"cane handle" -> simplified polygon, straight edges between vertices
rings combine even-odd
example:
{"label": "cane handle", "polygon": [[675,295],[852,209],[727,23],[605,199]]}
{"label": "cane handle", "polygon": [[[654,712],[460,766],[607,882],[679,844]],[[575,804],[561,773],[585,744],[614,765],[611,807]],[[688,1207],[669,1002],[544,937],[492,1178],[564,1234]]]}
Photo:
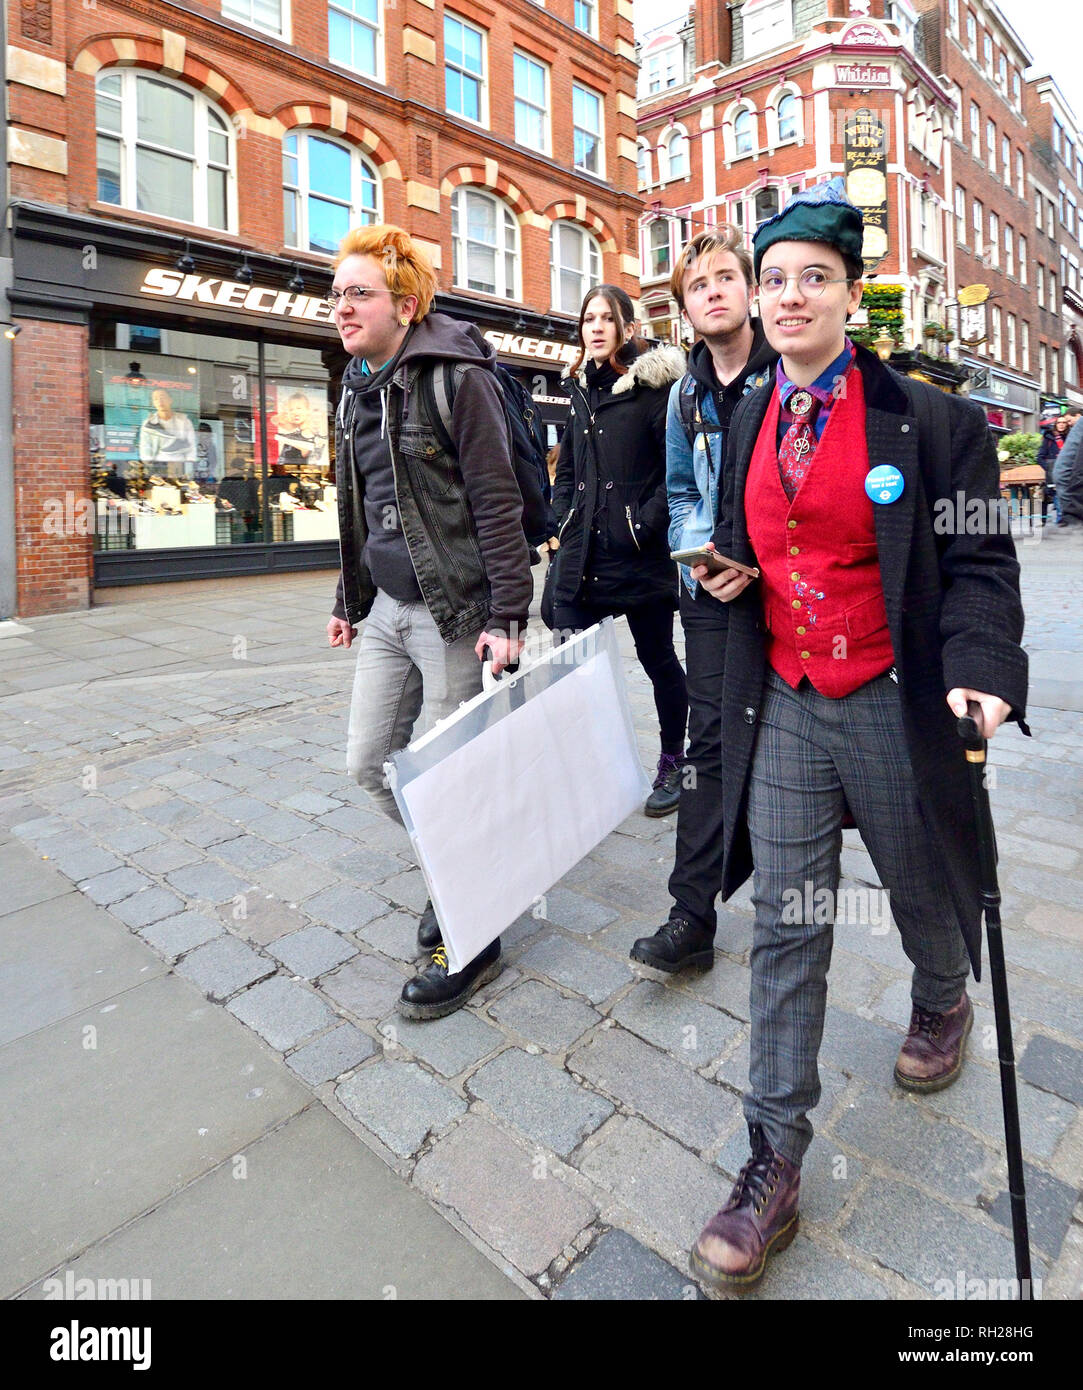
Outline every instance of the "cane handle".
{"label": "cane handle", "polygon": [[984,753],[985,744],[983,711],[979,701],[967,700],[967,715],[957,718],[957,729],[968,755]]}

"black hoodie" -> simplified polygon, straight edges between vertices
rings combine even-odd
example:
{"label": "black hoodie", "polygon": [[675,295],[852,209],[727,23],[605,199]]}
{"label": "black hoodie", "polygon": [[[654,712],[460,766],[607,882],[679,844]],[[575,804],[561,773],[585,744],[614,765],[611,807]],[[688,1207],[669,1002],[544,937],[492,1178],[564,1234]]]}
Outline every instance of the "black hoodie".
{"label": "black hoodie", "polygon": [[761,319],[756,316],[750,320],[753,331],[753,343],[746,364],[725,387],[720,386],[707,342],[702,339],[696,341],[689,353],[688,366],[697,386],[697,401],[701,401],[704,394],[713,394],[719,423],[724,433],[728,431],[731,417],[737,404],[753,385],[762,384],[757,378],[767,379],[764,374],[773,371],[780,356],[766,340]]}

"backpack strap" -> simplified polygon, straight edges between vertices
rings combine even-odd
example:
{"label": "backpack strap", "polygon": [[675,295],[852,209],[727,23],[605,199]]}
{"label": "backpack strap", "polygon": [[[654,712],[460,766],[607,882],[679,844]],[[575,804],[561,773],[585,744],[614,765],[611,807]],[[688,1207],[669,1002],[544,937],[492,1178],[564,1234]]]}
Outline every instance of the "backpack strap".
{"label": "backpack strap", "polygon": [[700,399],[696,381],[691,372],[686,372],[681,381],[678,396],[678,404],[681,423],[690,445],[694,447],[697,434],[709,435],[722,432],[722,426],[703,421]]}
{"label": "backpack strap", "polygon": [[418,382],[429,419],[445,451],[452,454],[457,453],[452,435],[453,407],[456,387],[463,374],[471,368],[470,364],[443,361],[424,365],[419,371]]}

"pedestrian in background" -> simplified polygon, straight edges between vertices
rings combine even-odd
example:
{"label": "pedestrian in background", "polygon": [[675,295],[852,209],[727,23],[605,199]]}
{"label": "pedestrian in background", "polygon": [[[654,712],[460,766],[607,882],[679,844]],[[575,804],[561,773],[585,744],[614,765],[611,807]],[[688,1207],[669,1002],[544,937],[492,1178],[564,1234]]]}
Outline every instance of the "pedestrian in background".
{"label": "pedestrian in background", "polygon": [[669,554],[665,467],[666,414],[670,387],[682,376],[686,362],[680,349],[668,345],[649,350],[637,336],[632,301],[622,289],[602,284],[586,293],[579,317],[579,356],[564,374],[572,405],[560,449],[552,498],[560,548],[551,570],[543,617],[559,635],[583,630],[607,616],[626,616],[639,660],[651,682],[660,726],[661,748],[653,790],[644,807],[647,816],[665,816],[676,809],[680,796],[688,705],[684,673],[673,644],[673,615],[677,605],[677,574]]}

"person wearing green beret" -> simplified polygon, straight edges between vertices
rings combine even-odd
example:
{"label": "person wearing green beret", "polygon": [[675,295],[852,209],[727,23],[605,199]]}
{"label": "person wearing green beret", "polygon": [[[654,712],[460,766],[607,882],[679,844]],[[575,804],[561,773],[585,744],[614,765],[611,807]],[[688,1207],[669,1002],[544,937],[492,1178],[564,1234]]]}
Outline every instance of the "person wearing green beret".
{"label": "person wearing green beret", "polygon": [[[863,218],[835,179],[796,196],[755,234],[754,260],[764,332],[781,357],[773,379],[744,398],[733,415],[727,460],[732,474],[713,539],[716,550],[759,573],[691,571],[729,610],[722,686],[724,900],[752,874],[755,917],[751,957],[749,1081],[743,1105],[752,1149],[723,1208],[707,1222],[691,1253],[693,1271],[715,1288],[740,1291],[758,1282],[770,1257],[790,1244],[798,1228],[801,1164],[814,1133],[808,1116],[820,1099],[818,1055],[827,1017],[827,977],[837,923],[842,947],[862,953],[865,937],[888,929],[888,907],[912,966],[910,1027],[894,1065],[893,1084],[920,1094],[941,1089],[960,1077],[973,1013],[966,989],[969,966],[981,977],[981,906],[976,833],[963,750],[954,727],[971,699],[980,702],[987,736],[1006,719],[1024,721],[1027,684],[1018,565],[1001,503],[996,452],[980,406],[900,375],[848,338],[845,325],[863,298]],[[839,892],[843,826],[855,823],[880,879],[881,893]]]}

